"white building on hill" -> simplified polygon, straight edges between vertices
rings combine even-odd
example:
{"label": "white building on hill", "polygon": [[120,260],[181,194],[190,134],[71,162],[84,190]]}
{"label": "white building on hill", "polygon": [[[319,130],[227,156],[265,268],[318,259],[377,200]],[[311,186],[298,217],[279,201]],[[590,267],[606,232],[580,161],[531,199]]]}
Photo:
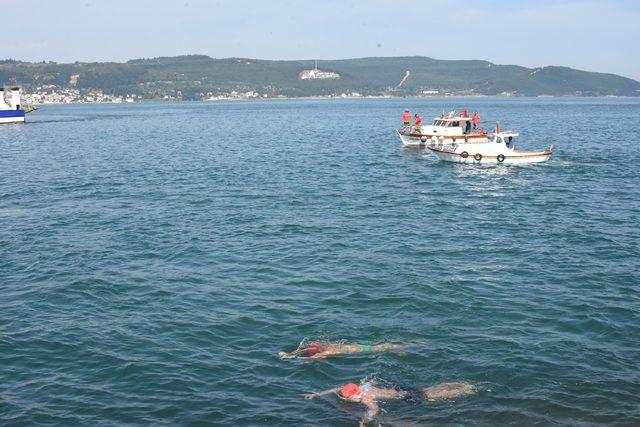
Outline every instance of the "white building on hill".
{"label": "white building on hill", "polygon": [[310,70],[304,70],[299,73],[299,79],[303,80],[310,79],[338,79],[341,77],[338,73],[327,71],[322,71],[318,69],[317,64],[317,60],[315,63],[315,68]]}

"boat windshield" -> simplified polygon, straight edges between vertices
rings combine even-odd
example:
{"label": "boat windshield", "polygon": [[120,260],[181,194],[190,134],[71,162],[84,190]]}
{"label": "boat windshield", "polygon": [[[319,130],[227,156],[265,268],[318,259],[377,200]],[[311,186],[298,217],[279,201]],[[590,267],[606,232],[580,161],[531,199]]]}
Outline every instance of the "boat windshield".
{"label": "boat windshield", "polygon": [[433,126],[452,127],[460,127],[461,125],[459,121],[443,120],[439,119],[435,119],[433,123]]}

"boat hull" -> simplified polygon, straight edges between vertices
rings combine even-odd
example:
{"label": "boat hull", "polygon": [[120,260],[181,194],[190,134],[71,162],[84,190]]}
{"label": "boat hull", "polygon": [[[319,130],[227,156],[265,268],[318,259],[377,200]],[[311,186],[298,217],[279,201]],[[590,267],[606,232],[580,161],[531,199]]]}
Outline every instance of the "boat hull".
{"label": "boat hull", "polygon": [[23,123],[25,122],[25,110],[0,110],[0,124]]}
{"label": "boat hull", "polygon": [[[478,159],[475,154],[470,154],[470,151],[460,150],[450,151],[432,147],[427,147],[433,152],[442,160],[450,162],[468,164],[491,164],[495,165],[500,164],[523,164],[542,163],[548,161],[552,155],[552,151],[526,151],[514,150],[501,155],[483,155]],[[466,158],[463,153],[467,153]]]}

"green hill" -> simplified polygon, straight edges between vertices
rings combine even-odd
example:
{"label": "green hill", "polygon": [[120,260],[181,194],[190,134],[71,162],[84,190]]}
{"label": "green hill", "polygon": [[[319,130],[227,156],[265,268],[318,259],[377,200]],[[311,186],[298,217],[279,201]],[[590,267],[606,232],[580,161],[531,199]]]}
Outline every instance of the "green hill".
{"label": "green hill", "polygon": [[[277,61],[236,58],[216,59],[201,55],[182,56],[132,60],[125,63],[75,63],[71,64],[33,63],[10,60],[0,61],[0,84],[22,84],[27,91],[50,85],[57,88],[96,89],[114,95],[135,94],[147,99],[161,98],[166,95],[174,95],[183,99],[201,99],[213,95],[252,91],[271,96],[320,96],[356,91],[364,95],[394,94],[400,96],[418,95],[425,90],[436,90],[441,93],[497,95],[503,93],[530,96],[544,95],[625,96],[640,96],[640,82],[612,74],[589,72],[554,66],[533,69],[514,65],[497,65],[486,61],[472,60],[440,60],[424,57],[365,58],[342,60],[322,60],[320,70],[340,73],[340,79],[314,80],[302,80],[297,77],[302,70],[313,68],[313,60]],[[401,86],[397,87],[408,69],[410,75]]]}

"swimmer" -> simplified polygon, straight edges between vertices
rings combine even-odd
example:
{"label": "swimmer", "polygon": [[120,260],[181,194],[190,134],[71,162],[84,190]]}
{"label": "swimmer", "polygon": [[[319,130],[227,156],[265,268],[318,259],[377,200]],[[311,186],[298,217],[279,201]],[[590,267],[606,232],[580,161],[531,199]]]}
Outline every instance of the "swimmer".
{"label": "swimmer", "polygon": [[378,401],[403,400],[413,403],[417,403],[425,399],[428,402],[451,401],[463,397],[473,395],[477,392],[477,388],[471,384],[464,382],[447,382],[425,388],[419,388],[399,386],[395,386],[391,388],[379,388],[374,386],[369,382],[364,382],[359,385],[352,383],[340,387],[319,392],[305,395],[305,399],[310,400],[320,396],[331,394],[335,394],[341,399],[348,402],[353,402],[362,404],[367,407],[366,414],[359,424],[362,426],[373,420],[379,411]]}
{"label": "swimmer", "polygon": [[369,345],[354,343],[350,343],[342,341],[307,342],[303,341],[297,349],[291,352],[279,352],[278,356],[281,360],[294,358],[305,359],[320,359],[332,356],[343,355],[377,353],[409,347],[412,344],[390,343],[373,344]]}

